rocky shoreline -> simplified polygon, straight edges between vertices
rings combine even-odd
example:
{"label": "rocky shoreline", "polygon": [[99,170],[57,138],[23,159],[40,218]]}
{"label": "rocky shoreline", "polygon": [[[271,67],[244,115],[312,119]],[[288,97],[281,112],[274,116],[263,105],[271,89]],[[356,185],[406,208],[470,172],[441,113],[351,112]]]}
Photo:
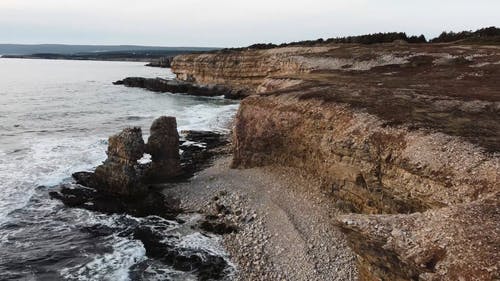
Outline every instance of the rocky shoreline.
{"label": "rocky shoreline", "polygon": [[234,90],[225,86],[216,84],[204,85],[178,80],[170,80],[158,78],[128,77],[127,78],[113,82],[114,85],[122,85],[129,87],[143,88],[155,92],[166,92],[178,94],[184,94],[208,97],[223,96],[228,99],[242,99],[241,90]]}
{"label": "rocky shoreline", "polygon": [[[185,55],[173,58],[172,68],[179,80],[128,78],[115,83],[162,92],[180,92],[204,96],[220,95],[244,97],[235,120],[231,146],[218,145],[212,148],[232,151],[232,157],[222,154],[212,167],[197,159],[213,159],[193,147],[185,148],[186,158],[156,158],[152,152],[153,164],[134,171],[128,179],[135,188],[163,173],[165,165],[172,171],[184,170],[184,175],[197,175],[188,181],[169,181],[163,178],[153,186],[161,193],[162,203],[172,216],[179,210],[204,214],[196,228],[223,235],[223,241],[237,267],[236,280],[494,280],[498,278],[500,207],[500,158],[498,153],[500,140],[500,91],[498,84],[500,49],[493,46],[464,46],[456,44],[424,44],[410,45],[391,43],[366,46],[351,44],[332,44]],[[200,133],[191,133],[191,139],[199,139]],[[127,160],[136,163],[140,153]],[[176,195],[182,195],[179,202],[171,201]],[[183,169],[182,163],[198,168]],[[212,139],[213,135],[201,134],[202,138]],[[162,248],[153,242],[151,248]]]}
{"label": "rocky shoreline", "polygon": [[[356,253],[358,280],[494,280],[498,278],[500,208],[499,197],[500,90],[498,83],[500,53],[498,47],[483,45],[462,45],[458,43],[409,45],[396,42],[366,46],[355,44],[320,44],[316,46],[297,46],[258,50],[249,49],[178,56],[172,61],[172,69],[179,79],[202,84],[223,84],[230,88],[242,90],[249,95],[241,102],[234,128],[232,167],[245,170],[267,167],[287,167],[301,170],[320,181],[321,188],[316,192],[329,194],[336,209],[346,213],[323,219],[320,224],[333,223],[344,232],[351,248]],[[246,274],[243,280],[266,279]],[[269,192],[286,193],[289,186]],[[312,189],[309,183],[301,187],[305,193]],[[337,238],[325,243],[334,244],[343,239]],[[309,280],[300,276],[292,280]]]}
{"label": "rocky shoreline", "polygon": [[157,184],[186,182],[196,172],[211,164],[215,156],[223,152],[228,141],[225,135],[208,131],[183,131],[181,141],[178,134],[175,117],[163,117],[156,119],[152,124],[148,141],[144,144],[141,128],[127,128],[118,134],[110,137],[106,161],[92,172],[78,172],[73,174],[74,181],[62,184],[57,191],[51,191],[50,196],[54,199],[60,200],[68,207],[85,209],[110,214],[126,214],[149,221],[149,223],[131,224],[127,229],[115,229],[104,226],[87,230],[97,236],[115,234],[121,236],[129,236],[142,242],[148,257],[171,267],[176,270],[196,274],[200,280],[222,280],[233,270],[227,260],[205,250],[177,246],[179,241],[174,234],[166,241],[164,235],[157,229],[167,229],[175,224],[186,233],[202,232],[208,235],[220,235],[239,231],[235,225],[210,214],[199,213],[193,218],[186,220],[185,216],[193,213],[181,208],[182,193],[167,195],[162,192],[163,187]]}
{"label": "rocky shoreline", "polygon": [[[212,166],[202,171],[188,183],[169,185],[164,191],[165,195],[183,193],[182,207],[205,213],[210,213],[237,226],[238,231],[223,236],[223,242],[237,268],[235,280],[357,280],[358,275],[355,263],[355,255],[349,248],[340,230],[328,220],[338,212],[333,202],[328,194],[318,194],[321,185],[319,181],[296,169],[273,167],[256,168],[243,170],[230,168],[231,156],[227,155],[217,159]],[[300,188],[306,184],[312,189],[306,192]]]}

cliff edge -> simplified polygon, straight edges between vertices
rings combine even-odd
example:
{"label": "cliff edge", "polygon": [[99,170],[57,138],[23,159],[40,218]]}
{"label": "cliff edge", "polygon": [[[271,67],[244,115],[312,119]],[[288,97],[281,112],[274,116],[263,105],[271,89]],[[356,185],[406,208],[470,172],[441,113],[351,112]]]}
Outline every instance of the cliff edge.
{"label": "cliff edge", "polygon": [[499,278],[500,212],[500,79],[500,47],[494,46],[447,44],[406,44],[396,43],[367,45],[347,44],[325,44],[318,46],[298,46],[260,50],[224,51],[175,57],[171,66],[179,79],[204,84],[220,84],[237,90],[245,97],[238,112],[234,129],[234,143],[233,168],[244,168],[271,165],[299,168],[320,179],[324,189],[346,214],[336,218],[337,224],[346,234],[352,248],[357,254],[361,280],[494,280]]}

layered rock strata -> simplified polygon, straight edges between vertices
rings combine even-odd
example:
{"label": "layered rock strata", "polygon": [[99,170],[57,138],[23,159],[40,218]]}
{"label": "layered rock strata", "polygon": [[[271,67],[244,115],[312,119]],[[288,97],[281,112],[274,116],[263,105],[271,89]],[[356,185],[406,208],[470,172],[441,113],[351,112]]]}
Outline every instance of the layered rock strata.
{"label": "layered rock strata", "polygon": [[244,99],[237,115],[234,133],[234,168],[243,168],[267,165],[283,165],[301,168],[323,180],[324,188],[344,211],[359,213],[338,218],[338,224],[347,234],[347,238],[358,255],[362,280],[470,280],[493,280],[498,277],[498,247],[492,247],[499,240],[498,195],[500,188],[500,83],[500,49],[495,46],[479,46],[448,44],[377,44],[369,46],[346,44],[311,47],[292,47],[267,50],[251,50],[177,56],[171,66],[179,79],[209,84],[221,84],[254,95]]}

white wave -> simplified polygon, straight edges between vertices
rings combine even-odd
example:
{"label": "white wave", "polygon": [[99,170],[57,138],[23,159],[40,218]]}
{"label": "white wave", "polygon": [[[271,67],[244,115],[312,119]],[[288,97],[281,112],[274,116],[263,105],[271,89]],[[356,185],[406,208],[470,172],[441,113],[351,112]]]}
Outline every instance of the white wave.
{"label": "white wave", "polygon": [[198,104],[185,109],[180,115],[178,118],[180,121],[179,130],[211,130],[224,132],[230,130],[228,122],[230,122],[235,114],[240,104],[232,104],[215,107],[209,104]]}
{"label": "white wave", "polygon": [[56,185],[76,171],[91,169],[104,160],[106,147],[103,141],[90,138],[83,139],[69,138],[40,138],[36,140],[25,140],[22,146],[30,148],[20,153],[3,154],[0,158],[0,188],[2,191],[0,194],[0,222],[2,222],[9,213],[16,209],[21,208],[26,204],[33,195],[35,191],[35,187],[40,185],[49,186]]}
{"label": "white wave", "polygon": [[152,158],[151,158],[152,156],[150,154],[144,153],[142,158],[138,160],[137,159],[137,163],[142,164],[146,164],[152,162]]}
{"label": "white wave", "polygon": [[223,248],[221,247],[219,238],[215,236],[209,237],[198,232],[191,234],[182,237],[177,245],[177,246],[197,250],[202,250],[214,255],[219,256],[225,256],[227,255]]}
{"label": "white wave", "polygon": [[97,255],[88,263],[74,267],[62,269],[60,272],[63,277],[68,280],[91,281],[95,280],[124,281],[129,280],[129,268],[133,265],[146,259],[146,251],[140,241],[127,239],[122,237],[114,236],[112,240],[108,243],[113,246],[113,252]]}

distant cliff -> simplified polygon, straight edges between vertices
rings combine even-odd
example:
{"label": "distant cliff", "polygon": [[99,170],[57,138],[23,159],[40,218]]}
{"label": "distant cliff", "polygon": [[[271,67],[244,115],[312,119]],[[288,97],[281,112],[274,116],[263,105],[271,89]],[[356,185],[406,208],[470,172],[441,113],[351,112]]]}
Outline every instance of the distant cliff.
{"label": "distant cliff", "polygon": [[244,99],[237,115],[234,130],[234,168],[243,168],[267,165],[282,165],[302,168],[323,181],[325,190],[347,214],[337,219],[338,226],[343,229],[357,254],[361,280],[493,280],[498,277],[500,208],[500,79],[500,48],[492,46],[449,44],[410,44],[396,43],[365,45],[347,44],[326,44],[303,47],[299,46],[258,50],[244,50],[177,56],[171,66],[179,79],[204,84],[219,84],[243,90]]}

